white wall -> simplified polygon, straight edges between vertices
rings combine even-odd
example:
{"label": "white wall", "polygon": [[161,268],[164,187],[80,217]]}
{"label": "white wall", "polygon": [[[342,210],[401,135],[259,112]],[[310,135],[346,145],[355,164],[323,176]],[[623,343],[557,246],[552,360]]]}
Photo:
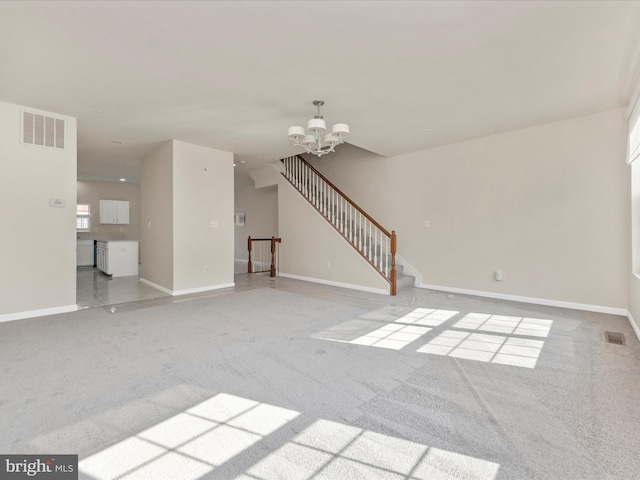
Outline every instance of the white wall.
{"label": "white wall", "polygon": [[[52,113],[48,115],[66,120],[65,150],[20,144],[21,108],[34,109],[0,102],[0,163],[2,170],[0,177],[0,218],[2,224],[0,231],[0,250],[2,254],[2,263],[0,269],[0,321],[10,319],[76,309],[76,263],[75,259],[76,241],[76,180],[77,160],[76,119]],[[50,207],[50,199],[63,199],[64,208]]]}
{"label": "white wall", "polygon": [[141,204],[141,231],[140,242],[141,278],[173,292],[174,286],[173,274],[174,270],[173,215],[173,144],[170,140],[142,161],[140,190]]}
{"label": "white wall", "polygon": [[384,293],[389,291],[389,285],[335,230],[284,177],[280,177],[278,188],[278,202],[279,232],[282,239],[279,252],[280,257],[279,270],[281,275],[317,281],[321,283],[335,284],[370,291]]}
{"label": "white wall", "polygon": [[[640,159],[636,159],[628,168],[630,175],[630,179],[628,187],[630,198],[630,202],[631,214],[629,220],[631,228],[631,242],[630,249],[632,260],[629,266],[629,311],[631,315],[631,321],[638,337],[640,340]],[[640,117],[640,83],[636,86],[636,91],[629,108],[629,116],[627,128],[627,132],[630,133],[634,125]]]}
{"label": "white wall", "polygon": [[231,153],[173,140],[173,190],[174,290],[179,292],[217,288],[234,285],[234,187],[233,154]]}
{"label": "white wall", "polygon": [[[77,203],[90,204],[92,232],[81,232],[77,235],[81,238],[90,239],[100,238],[105,239],[117,239],[140,240],[140,185],[122,182],[77,181]],[[100,224],[100,203],[101,199],[129,201],[130,207],[130,224],[124,225]]]}
{"label": "white wall", "polygon": [[[386,159],[366,152],[335,154],[315,163],[317,168],[389,230],[397,230],[399,252],[422,276],[423,284],[497,294],[623,309],[628,305],[629,226],[628,171],[624,164],[627,126],[622,108],[597,114],[501,134]],[[504,281],[494,281],[493,272],[497,269],[504,271]]]}
{"label": "white wall", "polygon": [[628,168],[630,172],[630,182],[629,182],[631,213],[629,220],[632,228],[631,243],[630,252],[632,256],[632,261],[629,266],[629,311],[631,315],[632,324],[640,340],[640,160],[637,160]]}
{"label": "white wall", "polygon": [[243,187],[235,189],[235,212],[245,212],[246,216],[245,226],[235,226],[235,247],[234,256],[236,260],[244,264],[244,272],[246,272],[246,263],[248,259],[248,249],[247,242],[248,236],[255,238],[263,238],[278,237],[278,187],[274,185],[266,188]]}
{"label": "white wall", "polygon": [[141,231],[142,279],[175,294],[179,294],[225,287],[233,285],[233,211],[234,207],[233,186],[233,154],[173,140],[165,144],[142,162],[141,195],[142,227]]}

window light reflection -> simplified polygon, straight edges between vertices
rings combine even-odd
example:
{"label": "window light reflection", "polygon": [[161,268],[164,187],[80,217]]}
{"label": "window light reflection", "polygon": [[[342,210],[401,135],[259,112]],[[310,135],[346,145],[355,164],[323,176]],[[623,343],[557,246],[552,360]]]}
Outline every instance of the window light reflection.
{"label": "window light reflection", "polygon": [[[316,334],[313,336],[320,339],[395,350],[400,350],[432,330],[432,327],[436,327],[456,316],[459,312],[455,311],[423,308],[417,308],[399,317],[386,311],[379,311],[371,312],[358,319],[353,319]],[[383,317],[387,318],[387,322],[381,326],[379,321],[364,320],[362,318]]]}
{"label": "window light reflection", "polygon": [[544,341],[503,336],[499,335],[473,333],[454,330],[446,330],[418,350],[418,352],[468,359],[472,360],[530,368],[534,368],[544,344]]}
{"label": "window light reflection", "polygon": [[541,337],[547,337],[553,322],[550,320],[507,316],[475,313],[470,313],[454,324],[455,328],[493,332],[526,336]]}
{"label": "window light reflection", "polygon": [[276,478],[291,480],[350,478],[395,478],[407,480],[460,479],[495,480],[500,464],[340,423],[323,419],[316,420],[295,436],[283,439],[280,447],[265,453],[265,444],[255,447],[263,438],[298,417],[298,412],[232,395],[219,394],[203,402],[91,456],[80,461],[79,468],[82,474],[99,480],[118,479],[161,480],[170,479],[193,480],[207,476],[219,466],[251,448],[260,448],[259,460],[235,479],[240,480],[270,480]]}
{"label": "window light reflection", "polygon": [[434,327],[439,325],[450,319],[459,313],[458,311],[441,310],[424,308],[416,308],[407,314],[395,320],[396,323],[400,323],[431,326]]}
{"label": "window light reflection", "polygon": [[432,447],[418,443],[339,423],[322,419],[315,422],[290,441],[252,467],[240,478],[244,480],[268,480],[276,478],[285,478],[289,480],[326,479],[346,478],[431,480],[436,479],[463,479],[494,480],[500,464]]}
{"label": "window light reflection", "polygon": [[410,343],[416,340],[431,330],[429,327],[409,326],[411,325],[404,326],[392,323],[386,325],[363,336],[356,338],[348,343],[354,344],[370,346],[397,350],[401,349]]}
{"label": "window light reflection", "polygon": [[[354,319],[314,335],[315,338],[359,345],[399,350],[427,335],[426,344],[418,349],[418,352],[528,368],[535,368],[544,344],[544,339],[549,336],[553,320],[482,313],[468,313],[458,320],[454,318],[461,313],[457,311],[423,308],[416,308],[411,311],[381,326],[379,322]],[[388,317],[392,312],[384,312]]]}
{"label": "window light reflection", "polygon": [[79,462],[79,471],[100,480],[119,479],[179,478],[186,480],[199,478],[245,450],[298,416],[298,412],[226,394],[218,394],[210,399],[99,452]]}

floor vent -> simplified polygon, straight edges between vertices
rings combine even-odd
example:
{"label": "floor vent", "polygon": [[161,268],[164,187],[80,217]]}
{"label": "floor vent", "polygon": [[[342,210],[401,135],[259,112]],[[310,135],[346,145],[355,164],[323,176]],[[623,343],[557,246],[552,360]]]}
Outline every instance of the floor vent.
{"label": "floor vent", "polygon": [[22,120],[22,143],[60,149],[65,149],[65,120],[27,111],[23,111]]}
{"label": "floor vent", "polygon": [[613,332],[605,331],[605,339],[607,343],[619,345],[625,345],[625,341],[624,334],[616,332]]}

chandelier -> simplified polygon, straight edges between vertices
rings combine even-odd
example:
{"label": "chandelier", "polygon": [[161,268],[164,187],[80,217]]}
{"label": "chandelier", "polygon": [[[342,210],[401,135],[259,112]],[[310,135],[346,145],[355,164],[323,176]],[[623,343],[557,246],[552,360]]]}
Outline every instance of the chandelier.
{"label": "chandelier", "polygon": [[316,100],[312,103],[317,107],[318,111],[316,115],[308,121],[306,132],[304,128],[299,126],[293,126],[288,128],[288,137],[294,141],[294,145],[303,147],[306,152],[320,157],[329,153],[334,152],[335,146],[344,142],[344,138],[348,136],[350,132],[348,124],[334,124],[331,133],[325,133],[326,127],[323,115],[320,114],[320,107],[326,103],[322,100]]}

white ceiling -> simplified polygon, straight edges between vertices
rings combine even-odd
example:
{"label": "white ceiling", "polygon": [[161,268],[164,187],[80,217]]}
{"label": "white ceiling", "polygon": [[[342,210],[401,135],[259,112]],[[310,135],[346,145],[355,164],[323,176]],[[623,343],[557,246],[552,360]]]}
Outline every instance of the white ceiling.
{"label": "white ceiling", "polygon": [[78,175],[79,179],[139,181],[139,160],[163,141],[176,139],[236,153],[239,173],[298,151],[286,137],[287,126],[304,124],[316,112],[311,101],[324,98],[326,123],[349,123],[352,129],[349,143],[382,155],[390,156],[627,105],[637,78],[640,52],[640,2],[582,2],[392,1],[290,2],[260,1],[20,2],[2,1],[0,5],[0,100],[76,117],[78,121]]}

